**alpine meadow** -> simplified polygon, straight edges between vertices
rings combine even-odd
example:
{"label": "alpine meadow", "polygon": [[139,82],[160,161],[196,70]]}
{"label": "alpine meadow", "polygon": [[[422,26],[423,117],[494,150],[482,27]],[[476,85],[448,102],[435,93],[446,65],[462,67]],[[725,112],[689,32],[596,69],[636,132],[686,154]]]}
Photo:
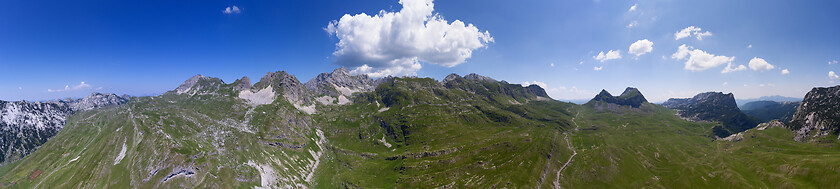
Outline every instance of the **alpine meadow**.
{"label": "alpine meadow", "polygon": [[409,0],[387,1],[96,1],[85,0],[73,2],[10,1],[0,17],[0,188],[840,188],[840,83],[835,70],[840,70],[840,1],[735,1],[549,1]]}

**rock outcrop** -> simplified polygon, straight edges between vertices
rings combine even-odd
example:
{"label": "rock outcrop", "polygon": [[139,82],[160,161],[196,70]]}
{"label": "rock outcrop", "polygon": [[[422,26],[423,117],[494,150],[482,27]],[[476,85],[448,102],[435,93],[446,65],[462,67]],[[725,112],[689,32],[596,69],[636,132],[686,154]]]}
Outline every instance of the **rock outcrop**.
{"label": "rock outcrop", "polygon": [[840,126],[840,86],[836,86],[827,88],[819,87],[813,89],[807,93],[794,115],[790,125],[791,129],[795,129],[796,135],[795,140],[802,142],[807,141],[814,137],[825,136],[831,133],[837,134]]}
{"label": "rock outcrop", "polygon": [[363,74],[364,75],[351,76],[347,68],[341,67],[330,73],[322,73],[305,83],[304,86],[308,89],[313,91],[317,94],[321,94],[335,97],[344,96],[348,97],[358,92],[369,92],[374,90],[376,86],[374,80]]}
{"label": "rock outcrop", "polygon": [[698,94],[692,98],[684,99],[678,99],[672,98],[662,104],[664,106],[678,111],[678,116],[684,119],[692,121],[702,121],[719,122],[723,126],[717,126],[713,130],[718,137],[726,137],[733,133],[737,133],[754,127],[758,124],[758,120],[743,113],[737,106],[736,102],[732,93],[725,94],[720,92],[707,92]]}

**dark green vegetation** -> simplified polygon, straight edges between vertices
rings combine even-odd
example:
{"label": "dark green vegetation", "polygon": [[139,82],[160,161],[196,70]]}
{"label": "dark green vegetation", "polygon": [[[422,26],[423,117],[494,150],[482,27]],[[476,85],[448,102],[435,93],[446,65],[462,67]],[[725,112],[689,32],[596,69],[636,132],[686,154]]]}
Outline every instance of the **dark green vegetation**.
{"label": "dark green vegetation", "polygon": [[[459,188],[631,188],[654,187],[676,188],[699,187],[765,188],[770,187],[839,187],[836,174],[840,160],[840,148],[833,134],[818,143],[795,143],[791,131],[781,127],[749,130],[739,142],[717,141],[710,134],[715,123],[690,122],[675,116],[676,111],[642,101],[636,106],[599,101],[595,104],[579,105],[550,100],[539,86],[524,87],[474,76],[466,77],[453,76],[442,82],[427,78],[390,78],[371,91],[355,93],[347,105],[315,104],[316,114],[307,114],[297,109],[301,106],[279,95],[269,104],[257,104],[238,97],[237,83],[230,84],[197,78],[194,85],[156,97],[137,98],[125,105],[107,109],[88,111],[71,116],[66,128],[27,158],[0,168],[0,181],[5,187],[22,188],[104,188],[184,188],[310,187],[315,188],[432,188],[444,186]],[[278,72],[277,77],[263,78],[250,92],[270,90],[278,94],[294,93],[305,97],[305,93],[294,92],[300,84]],[[645,99],[640,92],[638,97],[629,94],[627,99]],[[29,176],[36,171],[44,171],[31,181]]]}
{"label": "dark green vegetation", "polygon": [[682,99],[678,99],[672,98],[662,104],[664,106],[673,109],[678,110],[678,116],[691,121],[706,121],[718,123],[712,130],[713,134],[719,137],[724,137],[753,128],[760,123],[759,119],[745,114],[737,107],[733,93],[724,94],[720,92],[707,92],[698,94],[692,98]]}
{"label": "dark green vegetation", "polygon": [[800,102],[786,102],[764,101],[756,101],[744,104],[740,109],[746,114],[758,118],[762,122],[766,122],[772,120],[780,120],[785,122],[789,122],[792,118],[797,109]]}
{"label": "dark green vegetation", "polygon": [[616,97],[611,95],[610,93],[605,90],[603,90],[591,100],[586,104],[591,104],[595,102],[604,102],[618,105],[622,105],[631,106],[637,108],[647,101],[638,89],[630,87],[627,87],[621,95]]}

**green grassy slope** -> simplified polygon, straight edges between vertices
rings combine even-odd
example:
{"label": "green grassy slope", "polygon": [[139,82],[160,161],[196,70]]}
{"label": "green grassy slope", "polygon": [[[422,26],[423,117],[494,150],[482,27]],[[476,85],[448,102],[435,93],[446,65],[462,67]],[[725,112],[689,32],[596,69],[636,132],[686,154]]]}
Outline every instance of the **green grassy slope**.
{"label": "green grassy slope", "polygon": [[[317,114],[303,114],[281,97],[268,105],[249,105],[224,86],[213,94],[191,96],[169,94],[156,97],[144,97],[115,108],[84,112],[71,116],[66,128],[34,153],[20,161],[0,168],[0,187],[21,188],[103,188],[250,188],[260,186],[275,187],[350,188],[433,188],[445,186],[460,188],[639,188],[643,187],[692,188],[839,187],[836,174],[840,169],[840,150],[833,135],[817,143],[796,143],[790,130],[776,127],[763,130],[749,129],[738,142],[716,141],[710,133],[714,124],[689,122],[674,116],[676,111],[644,102],[638,109],[625,106],[604,108],[599,105],[578,105],[540,98],[516,85],[459,79],[443,85],[429,78],[398,78],[368,93],[358,94],[349,105],[317,105]],[[44,172],[30,181],[30,175],[37,171]]]}

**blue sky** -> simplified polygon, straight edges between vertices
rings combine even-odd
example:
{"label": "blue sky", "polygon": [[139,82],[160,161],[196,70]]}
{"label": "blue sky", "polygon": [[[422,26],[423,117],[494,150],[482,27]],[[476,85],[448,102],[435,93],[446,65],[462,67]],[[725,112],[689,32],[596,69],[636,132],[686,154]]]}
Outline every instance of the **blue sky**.
{"label": "blue sky", "polygon": [[[173,89],[192,75],[199,74],[221,78],[228,83],[245,75],[256,81],[267,72],[286,70],[305,82],[319,73],[345,66],[357,73],[412,75],[441,79],[450,73],[467,74],[472,72],[515,83],[540,83],[554,99],[588,99],[604,88],[617,95],[627,86],[637,87],[653,102],[663,101],[670,97],[690,97],[699,92],[712,91],[733,92],[738,99],[774,95],[801,97],[814,86],[834,86],[840,79],[828,73],[840,70],[840,35],[840,3],[835,1],[547,1],[438,0],[429,5],[423,0],[405,0],[405,3],[420,3],[405,9],[398,1],[76,1],[30,1],[15,0],[5,2],[7,8],[0,14],[0,100],[38,100],[85,96],[94,91],[136,95],[159,94]],[[599,53],[609,54],[610,50],[618,51],[621,59],[596,60]],[[678,39],[674,34],[692,26],[697,29],[687,32],[688,36]],[[645,38],[652,46],[640,44],[631,54],[630,45]],[[389,33],[367,41],[371,32]],[[419,29],[415,18],[410,15],[421,15]],[[721,73],[727,66],[738,71]],[[749,65],[754,58],[765,60]],[[677,56],[682,44],[684,56]],[[424,11],[430,11],[431,16],[423,17]]]}

